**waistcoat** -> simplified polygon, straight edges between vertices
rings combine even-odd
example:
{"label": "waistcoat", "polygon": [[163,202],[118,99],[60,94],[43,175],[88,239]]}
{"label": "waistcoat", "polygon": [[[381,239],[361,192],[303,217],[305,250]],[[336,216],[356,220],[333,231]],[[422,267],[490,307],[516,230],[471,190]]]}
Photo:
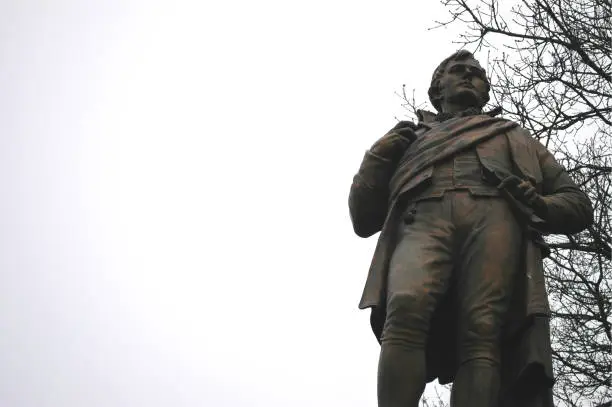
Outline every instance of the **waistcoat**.
{"label": "waistcoat", "polygon": [[461,190],[468,190],[472,196],[486,196],[495,197],[500,196],[499,190],[493,185],[487,182],[482,166],[476,153],[475,149],[465,150],[453,157],[435,166],[430,181],[427,186],[414,197],[418,200],[442,197],[446,191]]}

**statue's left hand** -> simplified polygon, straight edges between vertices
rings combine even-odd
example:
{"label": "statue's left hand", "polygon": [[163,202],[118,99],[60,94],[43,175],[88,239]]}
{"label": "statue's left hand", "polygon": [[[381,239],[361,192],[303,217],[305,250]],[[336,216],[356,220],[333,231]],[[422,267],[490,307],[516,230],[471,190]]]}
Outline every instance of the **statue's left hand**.
{"label": "statue's left hand", "polygon": [[546,203],[542,195],[539,194],[536,189],[531,183],[516,176],[512,175],[504,179],[497,187],[501,189],[505,188],[509,192],[520,202],[529,206],[534,209],[535,213],[539,216],[544,216],[547,210]]}

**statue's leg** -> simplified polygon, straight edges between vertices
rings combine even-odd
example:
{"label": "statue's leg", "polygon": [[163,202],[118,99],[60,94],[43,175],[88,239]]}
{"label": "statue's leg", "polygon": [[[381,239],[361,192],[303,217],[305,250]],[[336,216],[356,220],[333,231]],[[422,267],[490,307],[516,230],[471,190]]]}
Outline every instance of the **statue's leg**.
{"label": "statue's leg", "polygon": [[450,209],[445,198],[419,202],[408,210],[406,220],[400,227],[399,240],[390,262],[387,299],[387,315],[382,336],[378,380],[378,395],[379,407],[416,407],[424,389],[426,380],[425,347],[431,318],[436,305],[447,290],[452,268],[452,225],[449,221]]}
{"label": "statue's leg", "polygon": [[462,195],[456,194],[453,203],[453,216],[457,230],[457,248],[461,264],[457,277],[459,322],[458,343],[459,368],[454,381],[451,402],[452,407],[496,407],[499,395],[500,375],[500,346],[502,325],[508,309],[512,292],[512,283],[521,258],[522,236],[521,228],[514,218],[506,201],[500,198],[472,197],[466,194]]}

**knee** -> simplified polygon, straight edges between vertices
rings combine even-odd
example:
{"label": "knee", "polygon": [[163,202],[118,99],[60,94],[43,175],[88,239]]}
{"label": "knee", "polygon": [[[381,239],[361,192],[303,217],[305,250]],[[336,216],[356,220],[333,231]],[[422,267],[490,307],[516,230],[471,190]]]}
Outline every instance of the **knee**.
{"label": "knee", "polygon": [[462,362],[471,359],[477,359],[481,358],[495,361],[499,361],[499,350],[500,328],[494,319],[486,316],[470,319],[464,322],[463,327],[460,332],[460,358]]}
{"label": "knee", "polygon": [[424,347],[430,322],[431,312],[433,305],[424,293],[414,292],[407,292],[405,293],[397,293],[390,295],[387,301],[387,313],[383,332],[382,341],[400,341],[412,347]]}
{"label": "knee", "polygon": [[493,340],[497,335],[497,325],[491,316],[480,316],[478,317],[470,318],[465,321],[464,334],[465,340],[469,341],[471,340],[484,341]]}

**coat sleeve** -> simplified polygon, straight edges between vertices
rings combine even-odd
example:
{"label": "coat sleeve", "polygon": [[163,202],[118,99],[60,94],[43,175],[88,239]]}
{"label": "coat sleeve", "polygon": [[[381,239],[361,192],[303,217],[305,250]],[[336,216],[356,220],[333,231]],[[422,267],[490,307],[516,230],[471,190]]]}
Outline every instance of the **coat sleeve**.
{"label": "coat sleeve", "polygon": [[539,141],[533,139],[543,179],[542,184],[542,193],[546,206],[546,213],[542,216],[546,222],[545,227],[547,233],[560,234],[572,234],[577,233],[585,229],[593,223],[593,209],[590,201],[586,194],[581,191],[565,169]]}
{"label": "coat sleeve", "polygon": [[387,209],[389,194],[389,181],[395,169],[394,163],[387,159],[367,151],[364,157],[358,173],[354,176],[349,195],[349,209],[354,231],[359,237],[369,237],[382,229],[387,213]]}

